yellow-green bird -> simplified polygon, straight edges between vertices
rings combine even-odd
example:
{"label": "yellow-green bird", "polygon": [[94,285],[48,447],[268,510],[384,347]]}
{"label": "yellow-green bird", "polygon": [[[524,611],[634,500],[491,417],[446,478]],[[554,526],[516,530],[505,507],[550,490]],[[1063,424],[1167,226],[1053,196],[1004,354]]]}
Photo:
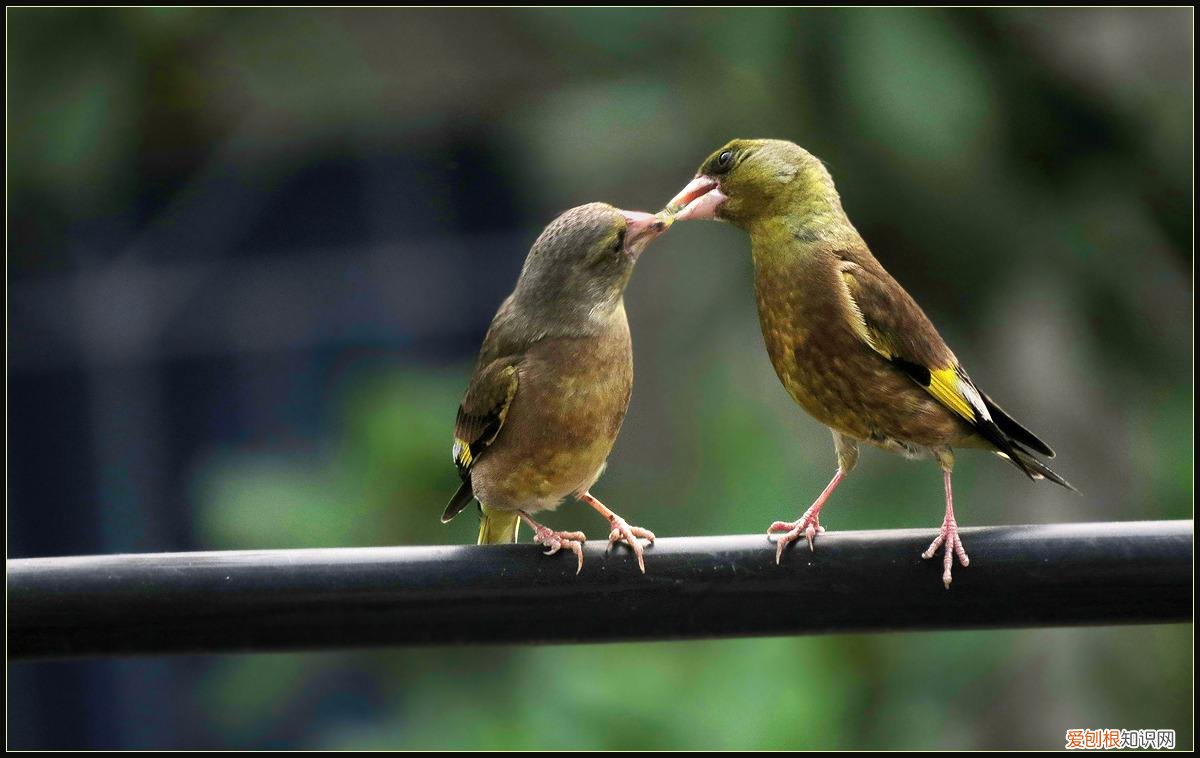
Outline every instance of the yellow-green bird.
{"label": "yellow-green bird", "polygon": [[666,211],[677,219],[721,219],[749,233],[754,267],[754,283],[762,332],[772,364],[788,393],[805,410],[832,430],[839,468],[826,488],[797,521],[772,523],[767,534],[782,531],[775,556],[778,562],[786,545],[804,536],[812,547],[823,505],[857,461],[860,442],[911,457],[932,457],[940,464],[944,476],[945,514],[939,533],[922,556],[929,559],[943,546],[943,583],[950,588],[954,555],[964,567],[970,562],[959,536],[953,508],[951,477],[955,447],[982,448],[1006,458],[1033,480],[1045,479],[1075,489],[1035,456],[1054,457],[1052,449],[979,390],[917,303],[879,263],[849,220],[829,172],[820,160],[788,140],[736,139],[711,154],[692,181],[668,204]]}
{"label": "yellow-green bird", "polygon": [[515,288],[493,318],[457,416],[451,455],[463,482],[441,516],[448,523],[474,499],[481,505],[479,544],[514,543],[522,519],[534,530],[534,540],[553,554],[565,548],[576,554],[579,572],[583,566],[582,533],[554,531],[536,522],[530,514],[555,508],[570,495],[590,505],[610,522],[609,546],[623,540],[634,550],[640,570],[645,571],[641,537],[653,543],[653,532],[629,524],[589,493],[602,473],[625,416],[631,394],[633,374],[631,338],[622,297],[638,257],[648,244],[670,226],[670,219],[593,202],[564,212],[544,229],[529,252]]}

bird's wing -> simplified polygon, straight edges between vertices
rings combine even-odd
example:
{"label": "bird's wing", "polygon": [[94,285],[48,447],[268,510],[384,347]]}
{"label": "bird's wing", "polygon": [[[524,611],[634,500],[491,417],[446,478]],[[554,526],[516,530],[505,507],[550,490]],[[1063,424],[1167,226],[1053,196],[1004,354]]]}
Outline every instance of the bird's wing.
{"label": "bird's wing", "polygon": [[470,383],[458,410],[452,456],[461,476],[466,478],[469,470],[478,457],[496,438],[506,418],[509,407],[518,389],[518,367],[521,356],[508,356],[494,360],[477,370]]}
{"label": "bird's wing", "polygon": [[[990,439],[988,427],[996,427],[988,404],[924,313],[907,292],[876,261],[841,258],[837,269],[848,303],[851,326],[865,343],[924,388],[943,406],[973,426]],[[999,440],[992,440],[1002,450],[1008,451],[1007,435],[998,434]]]}
{"label": "bird's wing", "polygon": [[538,339],[524,338],[515,319],[511,294],[500,306],[490,325],[482,343],[474,371],[458,410],[452,452],[452,458],[458,470],[462,483],[443,513],[442,522],[448,522],[464,509],[475,497],[469,471],[486,448],[495,440],[503,425],[518,387],[518,369],[527,351]]}
{"label": "bird's wing", "polygon": [[893,278],[877,264],[870,265],[843,258],[838,262],[838,272],[847,302],[851,327],[868,346],[923,386],[944,406],[970,423],[988,415],[988,410],[978,392],[923,311]]}
{"label": "bird's wing", "polygon": [[469,471],[480,455],[497,437],[506,419],[509,408],[518,388],[518,367],[522,356],[506,356],[477,367],[457,412],[452,457],[463,483],[441,516],[444,523],[451,520],[468,505],[474,496]]}
{"label": "bird's wing", "polygon": [[847,301],[851,326],[867,345],[925,389],[943,406],[964,420],[1016,466],[1033,479],[1046,478],[1073,490],[1071,485],[1031,455],[1030,450],[1053,458],[1051,448],[1013,419],[978,389],[915,301],[872,257],[852,253],[840,257],[837,270]]}

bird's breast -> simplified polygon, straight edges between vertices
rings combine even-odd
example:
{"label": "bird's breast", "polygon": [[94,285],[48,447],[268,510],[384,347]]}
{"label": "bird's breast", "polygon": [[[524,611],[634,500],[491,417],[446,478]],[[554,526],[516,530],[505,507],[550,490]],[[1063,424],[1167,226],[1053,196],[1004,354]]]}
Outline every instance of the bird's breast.
{"label": "bird's breast", "polygon": [[534,511],[555,506],[561,499],[591,485],[600,474],[620,430],[631,395],[633,372],[631,347],[627,327],[603,335],[584,338],[543,339],[526,354],[519,373],[519,385],[506,422],[487,456],[472,469],[477,491],[483,490],[491,507],[519,507]]}
{"label": "bird's breast", "polygon": [[774,369],[789,395],[807,412],[828,427],[857,440],[907,454],[928,447],[948,444],[963,435],[964,427],[931,396],[863,342],[853,328],[845,301],[838,296],[836,269],[815,256],[810,259],[789,262],[755,260],[755,290],[763,338]]}

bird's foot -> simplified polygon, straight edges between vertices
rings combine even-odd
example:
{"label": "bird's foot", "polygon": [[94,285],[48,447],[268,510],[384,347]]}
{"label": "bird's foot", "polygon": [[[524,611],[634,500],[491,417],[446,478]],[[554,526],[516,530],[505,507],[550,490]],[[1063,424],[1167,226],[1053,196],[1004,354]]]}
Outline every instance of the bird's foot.
{"label": "bird's foot", "polygon": [[638,538],[646,539],[652,545],[655,540],[655,535],[650,530],[636,526],[631,526],[620,516],[613,514],[610,519],[611,529],[608,548],[611,549],[616,542],[624,542],[630,546],[634,552],[641,572],[645,573],[643,550]]}
{"label": "bird's foot", "polygon": [[769,537],[776,532],[783,531],[787,532],[778,536],[776,562],[780,563],[783,551],[787,545],[798,540],[803,536],[807,540],[811,550],[815,551],[814,544],[815,536],[826,531],[819,523],[820,506],[814,505],[807,510],[799,519],[793,522],[777,521],[770,526],[767,533]]}
{"label": "bird's foot", "polygon": [[571,550],[577,558],[577,569],[576,574],[580,574],[583,564],[583,557],[582,544],[586,539],[586,535],[581,532],[574,532],[556,531],[538,524],[534,534],[534,542],[548,548],[543,554],[552,555],[565,548]]}
{"label": "bird's foot", "polygon": [[926,551],[922,553],[922,558],[929,559],[935,555],[939,548],[944,546],[943,563],[944,572],[942,578],[945,587],[949,590],[952,580],[952,570],[954,555],[958,558],[960,564],[964,567],[969,566],[969,559],[958,533],[956,521],[949,515],[944,521],[937,536],[932,542]]}

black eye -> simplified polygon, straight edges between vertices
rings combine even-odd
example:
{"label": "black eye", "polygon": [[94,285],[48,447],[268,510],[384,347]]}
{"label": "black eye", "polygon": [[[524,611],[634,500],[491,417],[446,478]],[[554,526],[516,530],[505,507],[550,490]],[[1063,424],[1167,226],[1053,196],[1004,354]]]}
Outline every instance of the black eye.
{"label": "black eye", "polygon": [[616,237],[616,241],[613,249],[619,251],[623,249],[626,233],[626,228],[622,228],[618,233]]}
{"label": "black eye", "polygon": [[716,164],[719,169],[726,169],[730,166],[733,155],[733,150],[724,150],[717,158]]}

